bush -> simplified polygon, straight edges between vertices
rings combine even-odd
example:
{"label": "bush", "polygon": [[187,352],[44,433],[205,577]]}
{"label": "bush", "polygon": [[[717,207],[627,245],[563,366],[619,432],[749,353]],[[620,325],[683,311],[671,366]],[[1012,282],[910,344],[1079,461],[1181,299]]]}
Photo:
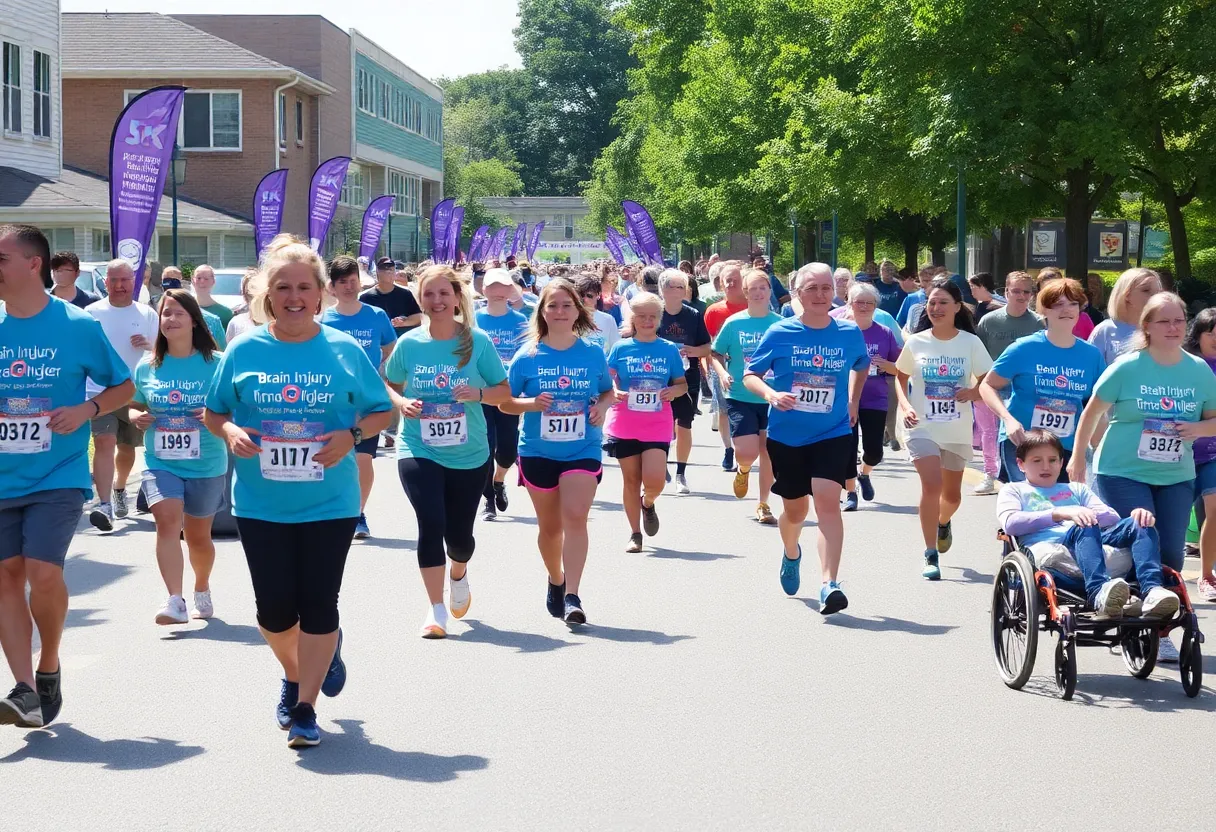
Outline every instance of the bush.
{"label": "bush", "polygon": [[1207,284],[1216,284],[1216,247],[1211,247],[1193,252],[1191,257],[1192,277]]}

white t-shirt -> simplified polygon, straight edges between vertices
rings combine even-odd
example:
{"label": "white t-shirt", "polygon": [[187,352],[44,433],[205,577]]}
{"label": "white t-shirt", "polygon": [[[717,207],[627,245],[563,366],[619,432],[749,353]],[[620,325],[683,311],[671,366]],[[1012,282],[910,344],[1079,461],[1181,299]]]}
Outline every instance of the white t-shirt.
{"label": "white t-shirt", "polygon": [[606,356],[620,339],[620,331],[615,319],[607,313],[597,310],[592,310],[593,318],[598,331],[584,337],[585,340],[602,348]]}
{"label": "white t-shirt", "polygon": [[[107,339],[132,374],[140,361],[149,351],[132,346],[130,340],[133,335],[141,335],[148,340],[149,349],[156,340],[159,322],[157,313],[145,304],[134,302],[125,307],[115,307],[105,298],[89,305],[86,309],[101,325]],[[86,385],[86,397],[92,397],[104,389],[88,378]]]}
{"label": "white t-shirt", "polygon": [[961,330],[950,341],[942,341],[934,337],[930,329],[908,337],[896,364],[897,369],[910,376],[910,401],[919,418],[918,424],[907,432],[908,439],[923,438],[941,445],[970,445],[972,438],[972,411],[970,403],[954,400],[957,390],[974,387],[976,378],[991,370],[992,361],[986,348],[976,335]]}

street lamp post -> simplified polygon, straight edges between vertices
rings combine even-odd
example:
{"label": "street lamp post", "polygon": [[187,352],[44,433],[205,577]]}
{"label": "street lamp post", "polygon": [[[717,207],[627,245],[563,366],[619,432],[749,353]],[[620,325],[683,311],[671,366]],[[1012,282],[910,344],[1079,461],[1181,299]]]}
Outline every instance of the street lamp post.
{"label": "street lamp post", "polygon": [[789,219],[791,224],[792,230],[793,262],[793,267],[796,272],[799,267],[798,219],[796,210],[791,209],[789,213]]}
{"label": "street lamp post", "polygon": [[172,189],[172,260],[174,266],[179,266],[178,253],[178,187],[185,183],[186,171],[186,159],[181,153],[179,146],[175,142],[171,158]]}

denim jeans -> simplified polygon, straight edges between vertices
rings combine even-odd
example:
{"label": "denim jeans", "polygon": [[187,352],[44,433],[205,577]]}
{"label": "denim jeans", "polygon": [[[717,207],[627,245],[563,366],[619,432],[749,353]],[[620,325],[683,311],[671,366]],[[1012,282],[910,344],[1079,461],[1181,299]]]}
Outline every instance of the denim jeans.
{"label": "denim jeans", "polygon": [[1122,517],[1128,517],[1134,508],[1143,508],[1153,513],[1156,519],[1155,527],[1160,543],[1161,563],[1180,572],[1183,568],[1185,539],[1194,497],[1192,480],[1161,486],[1154,486],[1117,476],[1096,474],[1094,486],[1097,495]]}
{"label": "denim jeans", "polygon": [[1062,543],[1074,556],[1083,574],[1087,599],[1092,605],[1099,590],[1110,578],[1106,568],[1105,557],[1102,546],[1107,545],[1122,549],[1130,549],[1142,596],[1151,589],[1161,585],[1161,559],[1158,535],[1154,528],[1142,528],[1132,518],[1125,518],[1109,528],[1100,531],[1096,526],[1088,527],[1072,526],[1066,533]]}

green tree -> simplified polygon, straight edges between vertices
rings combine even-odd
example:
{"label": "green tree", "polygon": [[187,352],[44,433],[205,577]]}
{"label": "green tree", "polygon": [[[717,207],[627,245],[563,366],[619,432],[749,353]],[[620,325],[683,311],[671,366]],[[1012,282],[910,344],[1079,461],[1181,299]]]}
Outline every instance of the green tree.
{"label": "green tree", "polygon": [[462,247],[467,248],[467,242],[478,227],[486,223],[497,228],[506,223],[506,219],[486,209],[481,200],[486,197],[518,196],[524,192],[521,178],[512,167],[495,158],[467,162],[462,147],[447,142],[444,149],[445,163],[444,196],[455,198],[458,205],[464,207],[465,211],[462,227]]}

